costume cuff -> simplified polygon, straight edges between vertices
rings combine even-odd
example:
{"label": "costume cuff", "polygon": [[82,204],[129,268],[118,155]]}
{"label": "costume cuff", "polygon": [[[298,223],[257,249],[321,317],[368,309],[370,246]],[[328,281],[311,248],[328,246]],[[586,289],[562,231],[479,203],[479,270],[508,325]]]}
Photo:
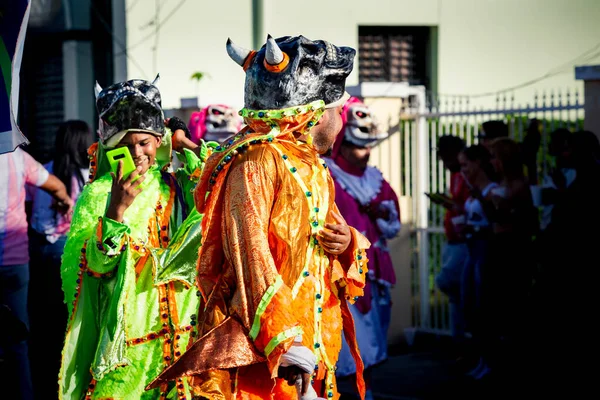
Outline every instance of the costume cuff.
{"label": "costume cuff", "polygon": [[[351,244],[344,254],[339,257],[339,262],[334,261],[334,272],[332,275],[335,279],[340,287],[346,287],[345,293],[347,300],[353,303],[362,295],[368,270],[368,261],[366,251],[372,244],[360,233],[353,228],[350,228],[352,236],[352,240]],[[339,272],[335,273],[336,268]]]}
{"label": "costume cuff", "polygon": [[254,342],[258,350],[264,353],[267,358],[267,362],[270,372],[276,376],[280,358],[288,349],[291,345],[295,337],[302,334],[302,330],[295,318],[291,306],[292,300],[291,291],[284,283],[279,275],[273,283],[264,293],[257,307],[252,326],[250,330],[249,336]]}
{"label": "costume cuff", "polygon": [[97,227],[96,236],[96,246],[92,249],[88,249],[87,255],[88,263],[88,269],[98,274],[104,274],[113,270],[117,263],[118,256],[124,250],[130,230],[127,225],[106,217],[100,217]]}

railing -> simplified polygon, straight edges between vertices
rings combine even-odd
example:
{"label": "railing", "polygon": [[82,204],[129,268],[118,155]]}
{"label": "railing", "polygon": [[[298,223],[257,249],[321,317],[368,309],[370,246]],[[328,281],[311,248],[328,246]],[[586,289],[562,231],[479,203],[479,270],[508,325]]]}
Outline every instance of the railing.
{"label": "railing", "polygon": [[439,273],[442,264],[441,253],[445,238],[443,228],[444,208],[430,203],[424,192],[448,192],[449,174],[438,159],[436,151],[437,140],[440,136],[448,134],[461,136],[468,145],[476,143],[481,124],[487,120],[503,120],[508,124],[510,137],[520,142],[534,119],[538,121],[542,142],[538,157],[538,172],[540,176],[548,172],[552,162],[547,152],[550,132],[563,126],[573,131],[583,129],[583,104],[578,93],[551,94],[535,95],[532,104],[514,105],[514,98],[500,97],[496,98],[496,107],[485,108],[472,106],[467,98],[456,98],[444,100],[426,98],[422,89],[411,96],[402,109],[398,129],[399,135],[393,135],[375,151],[386,152],[383,158],[379,157],[381,167],[381,160],[388,160],[394,168],[387,167],[387,175],[391,177],[393,187],[399,187],[402,196],[410,198],[414,230],[411,236],[412,254],[412,326],[419,330],[443,334],[449,333],[449,316],[447,299],[434,284],[434,278]]}

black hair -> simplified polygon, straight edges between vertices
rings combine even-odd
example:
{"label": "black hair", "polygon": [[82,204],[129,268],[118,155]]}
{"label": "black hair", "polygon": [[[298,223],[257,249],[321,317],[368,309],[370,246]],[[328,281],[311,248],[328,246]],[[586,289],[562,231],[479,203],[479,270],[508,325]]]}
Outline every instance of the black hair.
{"label": "black hair", "polygon": [[590,131],[582,130],[574,133],[570,138],[570,146],[573,152],[573,157],[577,164],[583,167],[584,166],[593,165],[600,160],[600,142],[595,134]]}
{"label": "black hair", "polygon": [[477,144],[469,147],[463,150],[462,152],[467,159],[472,162],[479,161],[480,166],[488,178],[492,181],[497,181],[497,175],[491,163],[491,155],[487,148],[482,145]]}
{"label": "black hair", "polygon": [[490,120],[482,123],[482,128],[485,133],[485,136],[490,139],[493,139],[501,137],[508,137],[509,135],[508,125],[504,121],[498,120]]}
{"label": "black hair", "polygon": [[87,123],[80,120],[69,120],[61,123],[57,131],[55,143],[55,153],[53,165],[53,174],[57,176],[65,185],[68,193],[71,194],[73,177],[75,176],[81,188],[85,183],[84,178],[80,172],[80,169],[87,168],[89,164],[87,151],[94,141],[94,137]]}
{"label": "black hair", "polygon": [[443,154],[451,153],[455,153],[457,154],[465,148],[465,144],[464,140],[457,136],[449,135],[445,135],[438,138],[438,153],[445,153]]}

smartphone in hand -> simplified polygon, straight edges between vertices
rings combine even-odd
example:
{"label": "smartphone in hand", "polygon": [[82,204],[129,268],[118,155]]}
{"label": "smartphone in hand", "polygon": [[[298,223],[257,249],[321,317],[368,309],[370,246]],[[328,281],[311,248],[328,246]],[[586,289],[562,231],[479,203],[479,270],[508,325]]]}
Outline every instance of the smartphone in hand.
{"label": "smartphone in hand", "polygon": [[425,193],[425,195],[429,197],[434,203],[447,207],[451,207],[454,203],[447,195],[439,193]]}
{"label": "smartphone in hand", "polygon": [[112,171],[116,175],[119,161],[123,161],[122,169],[123,179],[127,179],[128,176],[134,171],[135,171],[136,167],[130,152],[127,147],[119,147],[106,152],[106,154]]}

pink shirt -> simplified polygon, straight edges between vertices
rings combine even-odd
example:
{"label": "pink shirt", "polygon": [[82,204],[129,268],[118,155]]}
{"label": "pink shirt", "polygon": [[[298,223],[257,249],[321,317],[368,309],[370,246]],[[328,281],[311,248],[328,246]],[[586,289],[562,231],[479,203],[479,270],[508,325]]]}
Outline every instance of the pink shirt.
{"label": "pink shirt", "polygon": [[29,263],[29,256],[26,213],[25,209],[26,185],[41,186],[47,181],[49,174],[43,166],[21,148],[17,148],[13,153],[0,154],[0,265],[13,265]]}

